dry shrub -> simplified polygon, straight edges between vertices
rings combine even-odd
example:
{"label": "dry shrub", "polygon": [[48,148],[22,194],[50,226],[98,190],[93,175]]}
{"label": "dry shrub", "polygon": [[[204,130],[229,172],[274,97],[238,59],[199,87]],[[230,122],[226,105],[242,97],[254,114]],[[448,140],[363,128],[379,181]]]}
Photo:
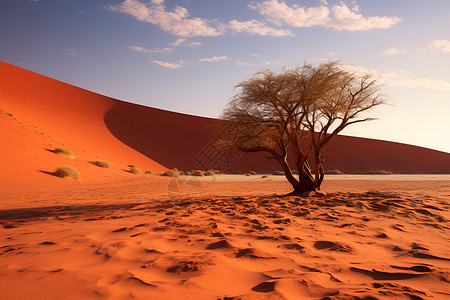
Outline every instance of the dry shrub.
{"label": "dry shrub", "polygon": [[213,171],[213,170],[209,170],[203,174],[206,176],[213,176],[217,174]]}
{"label": "dry shrub", "polygon": [[263,175],[263,176],[260,177],[262,178],[268,178],[268,176],[267,175]]}
{"label": "dry shrub", "polygon": [[232,173],[235,175],[240,175],[243,173],[240,171],[236,171]]}
{"label": "dry shrub", "polygon": [[111,166],[112,165],[108,162],[103,160],[97,160],[93,162],[94,165],[104,168],[110,168]]}
{"label": "dry shrub", "polygon": [[344,174],[342,171],[338,170],[329,170],[325,171],[325,174],[330,175],[340,175]]}
{"label": "dry shrub", "polygon": [[51,152],[55,152],[54,153],[67,158],[70,159],[74,159],[75,157],[70,149],[64,148],[56,148]]}
{"label": "dry shrub", "polygon": [[205,176],[205,173],[201,170],[193,170],[190,175],[193,176]]}
{"label": "dry shrub", "polygon": [[392,172],[384,170],[372,170],[368,171],[361,174],[376,175],[391,175],[392,173]]}
{"label": "dry shrub", "polygon": [[251,171],[247,174],[253,175],[257,175],[257,172],[255,171]]}
{"label": "dry shrub", "polygon": [[145,173],[146,174],[150,174],[154,173],[150,170],[145,170],[144,174]]}
{"label": "dry shrub", "polygon": [[285,174],[281,171],[275,171],[271,174],[274,175],[283,175]]}
{"label": "dry shrub", "polygon": [[136,175],[141,175],[142,173],[140,169],[135,165],[129,165],[128,164],[129,168],[128,172]]}
{"label": "dry shrub", "polygon": [[64,167],[59,167],[55,170],[54,175],[63,178],[71,178],[79,180],[80,178],[80,173],[74,168],[70,166],[62,166]]}
{"label": "dry shrub", "polygon": [[175,167],[174,169],[166,171],[166,172],[160,174],[161,176],[174,177],[178,177],[179,175],[179,173],[177,169]]}

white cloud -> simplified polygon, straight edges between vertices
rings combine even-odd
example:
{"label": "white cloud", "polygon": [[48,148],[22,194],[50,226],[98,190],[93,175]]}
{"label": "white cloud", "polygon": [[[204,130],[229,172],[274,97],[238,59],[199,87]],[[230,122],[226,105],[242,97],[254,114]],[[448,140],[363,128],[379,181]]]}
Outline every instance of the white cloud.
{"label": "white cloud", "polygon": [[206,58],[199,59],[200,62],[218,62],[226,60],[227,60],[231,59],[226,56],[212,56],[214,57]]}
{"label": "white cloud", "polygon": [[175,46],[179,46],[185,42],[187,40],[183,38],[180,38],[178,39],[174,42],[169,44]]}
{"label": "white cloud", "polygon": [[248,62],[243,62],[239,60],[235,60],[236,64],[240,66],[247,66],[254,65],[254,63]]}
{"label": "white cloud", "polygon": [[355,4],[352,10],[342,2],[338,5],[334,5],[330,11],[327,1],[321,1],[322,5],[314,7],[304,7],[294,4],[290,6],[281,0],[269,0],[250,4],[249,8],[256,10],[269,20],[279,25],[286,24],[295,27],[304,27],[321,26],[338,30],[362,31],[377,28],[387,29],[393,26],[402,19],[398,17],[390,17],[382,16],[364,17],[358,13],[359,7]]}
{"label": "white cloud", "polygon": [[430,50],[446,52],[450,52],[450,41],[448,40],[433,40],[430,45],[428,49]]}
{"label": "white cloud", "polygon": [[261,14],[273,22],[279,25],[283,23],[296,27],[309,27],[319,25],[323,25],[327,22],[329,13],[329,8],[323,5],[316,7],[305,8],[295,4],[289,7],[284,1],[271,0],[269,1],[259,2],[250,4],[248,8],[256,10]]}
{"label": "white cloud", "polygon": [[256,20],[246,21],[241,21],[233,20],[229,22],[228,28],[235,32],[242,33],[247,33],[252,35],[273,36],[295,36],[288,30],[280,29],[276,29],[268,26],[264,23]]}
{"label": "white cloud", "polygon": [[341,5],[335,5],[332,9],[334,17],[327,22],[326,26],[338,30],[362,31],[379,28],[382,29],[386,29],[391,27],[398,23],[402,19],[398,17],[389,17],[385,16],[381,17],[377,16],[365,18],[361,14],[357,14],[355,11],[351,11],[343,2]]}
{"label": "white cloud", "polygon": [[450,52],[450,41],[448,40],[433,40],[429,45],[428,47],[412,50],[406,50],[398,48],[391,48],[386,50],[382,52],[382,55],[390,55],[403,54],[410,53],[414,55],[415,56],[418,54],[429,51],[444,52]]}
{"label": "white cloud", "polygon": [[204,45],[200,42],[192,42],[187,45],[190,47],[198,47],[202,45]]}
{"label": "white cloud", "polygon": [[434,90],[446,91],[450,91],[450,82],[441,79],[421,77],[422,78],[417,78],[409,77],[407,73],[402,71],[391,71],[383,74],[383,79],[387,85],[393,86],[414,88],[418,88],[418,87],[431,89]]}
{"label": "white cloud", "polygon": [[147,5],[137,0],[126,0],[122,3],[117,5],[109,5],[105,6],[107,9],[128,14],[134,17],[140,21],[147,22],[158,26],[165,31],[169,32],[172,34],[182,37],[205,36],[217,36],[223,34],[223,29],[220,25],[216,28],[209,26],[210,21],[200,18],[188,18],[189,14],[188,10],[184,7],[176,6],[172,12],[167,11],[163,0],[152,0],[152,2]]}
{"label": "white cloud", "polygon": [[66,54],[75,56],[78,55],[79,55],[77,51],[74,49],[62,49],[62,52],[63,50]]}
{"label": "white cloud", "polygon": [[179,40],[178,38],[175,42],[169,43],[169,45],[176,46],[180,46],[197,47],[202,45],[202,43],[200,42],[191,42],[187,43],[186,40],[187,39],[181,38]]}
{"label": "white cloud", "polygon": [[173,69],[179,68],[182,67],[183,63],[181,60],[180,62],[175,64],[173,63],[165,62],[157,60],[151,60],[151,63],[154,63],[166,68]]}
{"label": "white cloud", "polygon": [[411,77],[407,71],[401,70],[387,71],[382,73],[375,69],[371,69],[353,65],[343,65],[344,69],[359,74],[371,73],[379,77],[380,83],[384,84],[388,86],[404,87],[413,88],[425,88],[435,90],[446,91],[450,91],[450,81],[440,79],[423,77]]}
{"label": "white cloud", "polygon": [[139,46],[129,46],[126,48],[128,48],[134,51],[142,53],[167,53],[173,51],[173,48],[168,47],[164,48],[147,49]]}
{"label": "white cloud", "polygon": [[407,53],[407,51],[399,48],[391,48],[386,50],[381,54],[386,55],[392,55],[403,54]]}

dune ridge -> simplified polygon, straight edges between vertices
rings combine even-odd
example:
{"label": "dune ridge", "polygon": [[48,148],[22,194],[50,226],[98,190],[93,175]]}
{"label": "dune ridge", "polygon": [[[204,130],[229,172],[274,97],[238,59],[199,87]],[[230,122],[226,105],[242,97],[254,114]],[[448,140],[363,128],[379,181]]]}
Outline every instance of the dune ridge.
{"label": "dune ridge", "polygon": [[[85,160],[105,159],[117,165],[134,164],[156,172],[175,167],[186,170],[211,168],[245,172],[252,170],[263,172],[271,172],[280,168],[276,163],[265,159],[265,154],[261,153],[224,157],[214,149],[214,141],[220,134],[216,128],[214,119],[194,116],[147,107],[118,100],[85,90],[0,61],[0,108],[13,114],[24,124],[31,128],[39,128],[44,134],[32,131],[19,138],[24,132],[14,122],[9,122],[8,130],[2,130],[3,139],[8,138],[10,145],[0,150],[5,157],[14,156],[14,149],[35,146],[34,153],[21,152],[21,158],[28,162],[19,166],[6,165],[1,168],[7,170],[15,168],[20,176],[10,172],[3,181],[19,184],[28,181],[45,181],[40,173],[32,175],[32,168],[47,165],[56,166],[50,157],[38,149],[51,145],[57,147],[61,144],[69,144],[86,154]],[[375,170],[383,170],[399,173],[450,173],[450,154],[414,146],[370,139],[345,136],[337,136],[326,149],[326,168],[349,172]],[[92,169],[82,164],[76,163],[85,175],[83,180],[91,180]],[[59,140],[58,144],[44,139],[47,137]]]}

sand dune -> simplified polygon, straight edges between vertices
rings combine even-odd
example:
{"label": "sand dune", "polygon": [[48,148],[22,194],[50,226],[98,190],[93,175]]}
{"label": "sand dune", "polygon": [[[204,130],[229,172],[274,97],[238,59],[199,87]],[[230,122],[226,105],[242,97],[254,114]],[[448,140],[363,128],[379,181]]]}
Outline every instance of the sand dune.
{"label": "sand dune", "polygon": [[[52,172],[56,167],[69,163],[47,151],[59,147],[70,148],[78,158],[70,163],[80,171],[83,181],[89,182],[102,180],[115,176],[127,175],[122,171],[130,164],[136,165],[142,169],[157,172],[174,167],[186,170],[197,169],[226,168],[232,171],[250,171],[271,172],[279,168],[275,161],[266,160],[264,154],[249,154],[229,158],[230,162],[225,162],[213,146],[215,140],[221,133],[216,131],[215,120],[171,112],[124,102],[81,89],[59,81],[5,63],[0,61],[0,103],[2,126],[0,137],[3,141],[7,141],[6,146],[0,148],[0,155],[9,159],[1,161],[1,181],[3,186],[27,184],[55,183],[55,179],[40,171]],[[326,168],[351,172],[374,170],[384,170],[400,173],[430,173],[435,172],[450,173],[450,154],[408,145],[375,140],[342,136],[338,136],[328,146],[326,157]],[[107,173],[86,162],[94,161],[98,159],[108,160],[113,166],[113,171]]]}

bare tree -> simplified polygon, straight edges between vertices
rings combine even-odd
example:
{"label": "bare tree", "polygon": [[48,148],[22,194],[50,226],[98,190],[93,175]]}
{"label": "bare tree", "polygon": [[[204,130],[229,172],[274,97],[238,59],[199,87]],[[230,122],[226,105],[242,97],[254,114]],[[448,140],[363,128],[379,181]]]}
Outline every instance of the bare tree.
{"label": "bare tree", "polygon": [[[338,62],[330,62],[315,66],[307,64],[292,70],[287,70],[277,73],[267,70],[262,70],[249,79],[237,85],[238,92],[225,109],[221,118],[228,127],[231,123],[233,128],[228,138],[219,141],[220,145],[235,151],[250,152],[267,152],[270,159],[275,159],[281,166],[287,179],[293,187],[295,194],[310,191],[320,190],[324,175],[323,163],[325,163],[324,148],[329,141],[349,125],[372,120],[374,118],[364,116],[366,112],[386,102],[386,98],[381,92],[377,76],[371,73],[359,74],[347,70]],[[288,163],[288,155],[294,155],[294,164]],[[298,170],[298,177],[293,176],[293,169]],[[314,163],[311,167],[308,159],[310,155]]]}

